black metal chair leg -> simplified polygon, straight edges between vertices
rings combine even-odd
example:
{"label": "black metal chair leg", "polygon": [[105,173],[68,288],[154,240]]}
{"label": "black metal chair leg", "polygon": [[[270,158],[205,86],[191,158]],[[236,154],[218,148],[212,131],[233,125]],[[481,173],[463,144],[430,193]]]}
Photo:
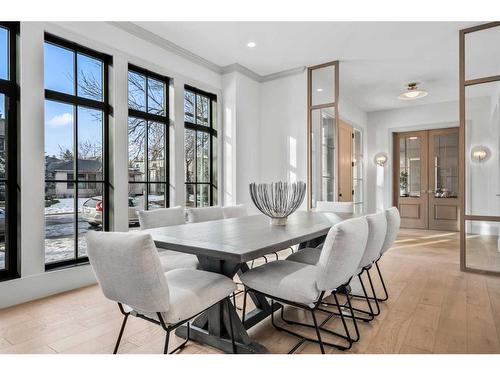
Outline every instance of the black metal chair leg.
{"label": "black metal chair leg", "polygon": [[230,309],[231,308],[230,304],[230,299],[228,298],[227,297],[226,302],[228,310],[229,322],[230,328],[230,332],[229,332],[231,337],[232,347],[233,354],[236,354],[236,346],[234,336],[233,324],[232,319],[232,315]]}
{"label": "black metal chair leg", "polygon": [[279,261],[279,256],[277,252],[272,253],[275,255],[277,261],[278,259]]}
{"label": "black metal chair leg", "polygon": [[375,302],[376,307],[377,311],[374,316],[378,316],[380,313],[380,308],[373,283],[370,273],[368,268],[366,271],[373,296],[373,299]]}
{"label": "black metal chair leg", "polygon": [[358,318],[355,315],[352,306],[350,297],[347,293],[346,295],[347,302],[349,310],[349,311],[351,315],[356,334],[356,339],[353,339],[353,342],[355,342],[359,341],[360,337],[359,329],[358,326],[357,322]]}
{"label": "black metal chair leg", "polygon": [[117,354],[119,346],[124,330],[126,324],[128,319],[129,315],[127,312],[125,315],[124,313],[124,318],[121,327],[113,353],[113,354]]}
{"label": "black metal chair leg", "polygon": [[243,306],[242,311],[242,323],[244,326],[245,320],[246,311],[247,293],[248,293],[246,288],[245,287],[244,292]]}
{"label": "black metal chair leg", "polygon": [[383,298],[379,298],[379,301],[387,301],[389,296],[388,293],[383,277],[378,264],[378,259],[375,263],[376,268],[382,285],[384,292],[385,296]]}
{"label": "black metal chair leg", "polygon": [[164,354],[168,354],[168,349],[170,336],[170,332],[168,329],[166,332],[166,335],[164,347]]}
{"label": "black metal chair leg", "polygon": [[371,318],[368,320],[373,320],[375,316],[373,309],[371,305],[370,299],[366,291],[363,280],[362,281],[361,274],[357,276],[359,280],[363,291],[363,294],[367,303],[368,307],[370,311],[368,313],[367,311],[355,308],[352,309],[355,311],[357,311],[368,315]]}
{"label": "black metal chair leg", "polygon": [[316,333],[322,354],[325,354],[325,352],[323,344],[321,337],[321,334],[319,329],[314,311],[315,310],[310,310],[313,320],[314,325],[315,327]]}
{"label": "black metal chair leg", "polygon": [[338,300],[337,296],[335,292],[331,293],[333,294],[338,310],[340,316],[346,335],[348,343],[347,349],[349,349],[352,347],[352,343],[353,341],[350,335],[349,328],[348,330],[347,324],[342,311],[341,306]]}

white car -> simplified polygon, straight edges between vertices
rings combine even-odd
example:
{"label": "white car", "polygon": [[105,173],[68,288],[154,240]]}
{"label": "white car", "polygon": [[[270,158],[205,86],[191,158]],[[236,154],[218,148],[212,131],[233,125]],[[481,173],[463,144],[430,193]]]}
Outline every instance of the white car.
{"label": "white car", "polygon": [[[98,226],[102,225],[102,220],[103,206],[102,197],[98,196],[97,197],[93,197],[84,202],[81,210],[81,214],[82,218],[86,221],[92,226]],[[129,225],[137,225],[139,222],[137,212],[139,206],[133,203],[135,198],[129,197],[128,205],[128,209]]]}

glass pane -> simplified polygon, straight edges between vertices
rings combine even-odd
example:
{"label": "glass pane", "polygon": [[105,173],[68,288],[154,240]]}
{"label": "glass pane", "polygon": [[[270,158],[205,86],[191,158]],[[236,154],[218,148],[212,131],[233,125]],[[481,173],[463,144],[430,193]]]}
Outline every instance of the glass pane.
{"label": "glass pane", "polygon": [[129,181],[145,181],[145,163],[146,121],[137,118],[129,117],[128,122],[128,165]]}
{"label": "glass pane", "polygon": [[197,135],[197,182],[210,182],[210,153],[209,144],[210,134],[202,132],[198,132]]}
{"label": "glass pane", "polygon": [[217,155],[217,138],[215,137],[211,137],[212,143],[212,158],[211,162],[212,176],[212,183],[216,188],[217,186],[217,173],[218,175],[217,160],[218,156]]}
{"label": "glass pane", "polygon": [[149,181],[166,181],[165,172],[165,125],[161,123],[149,122],[148,147],[148,155]]}
{"label": "glass pane", "polygon": [[187,129],[185,131],[185,141],[184,139],[185,147],[185,182],[196,182],[195,169],[195,165],[196,135],[196,131]]}
{"label": "glass pane", "polygon": [[165,184],[148,184],[149,191],[148,194],[148,209],[151,210],[159,208],[163,208],[166,207]]}
{"label": "glass pane", "polygon": [[316,200],[325,201],[333,201],[335,196],[335,175],[334,171],[335,153],[335,126],[334,107],[330,108],[312,110],[312,149],[311,153],[312,157],[312,197],[313,195],[312,204],[314,208]]}
{"label": "glass pane", "polygon": [[212,121],[211,125],[213,129],[217,129],[217,103],[216,101],[212,101],[212,105],[211,109],[212,117],[211,121]]}
{"label": "glass pane", "polygon": [[312,73],[311,87],[312,105],[318,105],[330,103],[335,103],[335,66],[330,66],[322,68],[313,70]]}
{"label": "glass pane", "polygon": [[145,210],[145,202],[146,184],[136,183],[129,183],[128,186],[129,194],[128,198],[129,216],[129,225],[138,225],[138,220],[137,211]]}
{"label": "glass pane", "polygon": [[500,144],[500,114],[499,110],[500,100],[498,94],[500,90],[500,82],[470,86],[466,87],[465,96],[465,161],[466,166],[465,177],[466,206],[465,210],[466,214],[475,215],[500,216],[500,160],[499,156]]}
{"label": "glass pane", "polygon": [[434,155],[434,166],[435,186],[433,187],[435,198],[456,198],[458,194],[458,132],[450,134],[434,135],[434,142],[435,146]]}
{"label": "glass pane", "polygon": [[409,137],[400,138],[400,172],[399,176],[400,190],[400,197],[420,197],[421,178],[420,174],[421,170],[420,159],[421,138],[417,136],[411,136]]}
{"label": "glass pane", "polygon": [[6,234],[6,209],[5,205],[6,197],[6,183],[0,183],[0,270],[6,269],[6,248],[5,244]]}
{"label": "glass pane", "polygon": [[6,127],[6,112],[7,112],[5,95],[0,93],[0,178],[6,178],[6,156],[7,148],[6,131],[5,133]]}
{"label": "glass pane", "polygon": [[353,192],[354,190],[353,201],[355,203],[362,203],[363,201],[363,180],[359,179],[355,179],[354,181],[353,179]]}
{"label": "glass pane", "polygon": [[82,54],[77,54],[77,62],[78,96],[99,101],[103,101],[103,65],[102,61],[96,59]]}
{"label": "glass pane", "polygon": [[44,66],[45,88],[48,89],[64,93],[74,95],[75,93],[75,85],[74,68],[75,64],[74,57],[74,52],[50,43],[44,42]]}
{"label": "glass pane", "polygon": [[9,59],[9,42],[8,44],[9,36],[9,32],[7,29],[0,27],[0,78],[5,80],[9,79],[9,65],[8,67]]}
{"label": "glass pane", "polygon": [[74,150],[74,106],[72,105],[46,100],[45,103],[45,145],[46,179],[51,179],[66,180],[68,172],[73,172]]}
{"label": "glass pane", "polygon": [[209,105],[210,101],[209,98],[197,94],[196,97],[196,106],[197,124],[202,125],[209,126]]}
{"label": "glass pane", "polygon": [[103,156],[102,151],[103,129],[103,115],[102,111],[78,106],[78,169],[80,173],[97,175],[97,179],[102,179],[102,172],[103,168],[102,164]]}
{"label": "glass pane", "polygon": [[186,184],[186,197],[185,195],[186,201],[186,207],[195,207],[195,192],[196,186],[192,184]]}
{"label": "glass pane", "polygon": [[184,102],[184,111],[185,113],[184,120],[191,123],[195,123],[194,118],[195,97],[196,97],[194,93],[186,90],[184,96],[185,101]]}
{"label": "glass pane", "polygon": [[128,104],[129,108],[142,111],[146,111],[146,76],[130,71],[128,73]]}
{"label": "glass pane", "polygon": [[200,207],[205,207],[210,205],[210,198],[209,194],[210,194],[209,184],[198,184],[200,185],[196,185],[197,189],[197,206]]}
{"label": "glass pane", "polygon": [[466,266],[472,268],[500,272],[500,243],[499,239],[500,227],[500,222],[472,221],[465,221],[466,239]]}
{"label": "glass pane", "polygon": [[50,263],[74,258],[75,237],[74,194],[73,188],[69,188],[67,182],[62,182],[52,183],[54,182],[45,184],[45,262]]}
{"label": "glass pane", "polygon": [[165,116],[166,112],[166,104],[165,100],[166,98],[165,93],[166,91],[165,84],[161,81],[154,79],[148,77],[148,112],[151,113],[163,116]]}
{"label": "glass pane", "polygon": [[104,213],[104,205],[102,196],[103,188],[103,183],[88,182],[90,183],[79,183],[78,198],[78,257],[85,257],[87,248],[85,236],[88,231],[101,231],[102,229]]}
{"label": "glass pane", "polygon": [[475,32],[469,33],[465,35],[465,76],[467,80],[472,79],[496,75],[500,75],[500,27],[495,27]]}

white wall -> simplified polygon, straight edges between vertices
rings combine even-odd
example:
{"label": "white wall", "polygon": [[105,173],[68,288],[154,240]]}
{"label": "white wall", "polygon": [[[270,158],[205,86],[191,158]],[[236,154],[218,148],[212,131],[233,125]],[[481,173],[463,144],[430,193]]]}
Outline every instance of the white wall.
{"label": "white wall", "polygon": [[[183,87],[185,83],[216,94],[221,98],[221,75],[103,22],[50,23],[32,22],[21,22],[20,60],[21,110],[21,243],[21,278],[0,282],[0,308],[14,304],[90,284],[96,282],[89,265],[45,272],[44,265],[44,86],[43,45],[45,31],[113,56],[110,91],[114,114],[110,131],[112,166],[111,181],[113,186],[111,207],[114,211],[113,229],[120,231],[128,231],[128,179],[127,156],[128,143],[127,124],[128,105],[127,100],[127,66],[131,63],[173,78],[174,88],[170,90],[174,94],[170,130],[171,180],[172,204],[184,204],[184,162]],[[221,107],[219,99],[219,114]]]}
{"label": "white wall", "polygon": [[[366,136],[367,152],[365,160],[367,169],[367,212],[375,212],[392,206],[392,188],[391,184],[392,174],[392,134],[395,132],[442,128],[458,126],[459,120],[458,102],[446,102],[437,104],[423,105],[391,110],[372,112],[368,113],[367,138]],[[389,155],[389,159],[385,167],[376,166],[373,161],[374,157],[377,152],[385,152]]]}

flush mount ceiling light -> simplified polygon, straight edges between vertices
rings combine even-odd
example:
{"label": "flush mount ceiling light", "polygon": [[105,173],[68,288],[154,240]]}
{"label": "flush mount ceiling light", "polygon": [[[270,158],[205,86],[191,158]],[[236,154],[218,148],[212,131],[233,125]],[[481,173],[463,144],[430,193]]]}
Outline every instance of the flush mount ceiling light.
{"label": "flush mount ceiling light", "polygon": [[252,41],[251,41],[247,43],[247,47],[252,48],[256,47],[256,43]]}
{"label": "flush mount ceiling light", "polygon": [[415,100],[421,98],[422,98],[428,95],[428,91],[418,89],[418,83],[416,82],[412,82],[407,85],[407,90],[399,95],[397,99],[404,100]]}
{"label": "flush mount ceiling light", "polygon": [[321,88],[317,88],[316,91],[319,92],[323,92],[323,89]]}

